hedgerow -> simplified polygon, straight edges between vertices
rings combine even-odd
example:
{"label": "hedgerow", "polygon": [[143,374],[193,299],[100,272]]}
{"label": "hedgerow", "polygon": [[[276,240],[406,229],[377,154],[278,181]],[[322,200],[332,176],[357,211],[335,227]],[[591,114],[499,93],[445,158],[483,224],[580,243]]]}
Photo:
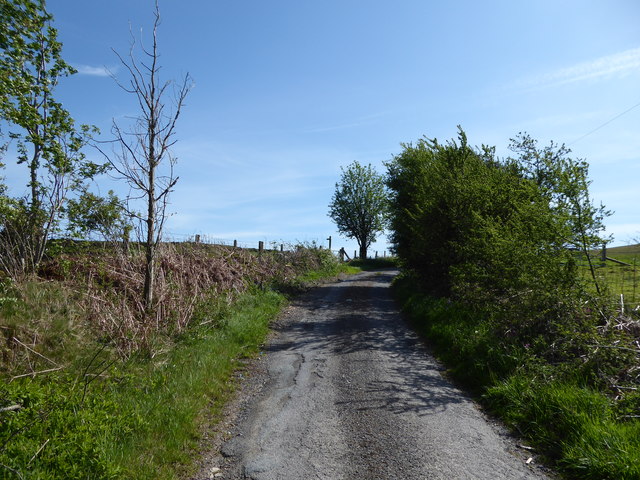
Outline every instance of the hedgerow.
{"label": "hedgerow", "polygon": [[[468,385],[566,471],[583,478],[637,478],[638,471],[624,467],[626,462],[638,462],[634,454],[616,456],[615,467],[603,468],[608,434],[632,453],[638,444],[629,433],[637,430],[640,403],[636,396],[640,374],[639,324],[633,313],[613,309],[595,272],[589,253],[603,242],[603,221],[608,211],[594,205],[589,195],[588,167],[585,161],[571,159],[567,148],[553,144],[541,150],[528,135],[520,135],[511,143],[515,158],[497,159],[492,148],[471,149],[461,129],[457,140],[441,144],[428,138],[406,146],[388,165],[387,184],[391,192],[391,238],[405,274],[398,284],[402,304],[413,320],[437,346],[438,351],[456,377]],[[581,425],[582,419],[588,419],[590,427],[576,427],[585,436],[572,430],[573,421]],[[595,417],[591,414],[596,404],[607,412]],[[561,402],[574,402],[572,408],[560,409]],[[577,458],[582,444],[588,457]],[[589,270],[586,276],[580,271],[582,262]]]}

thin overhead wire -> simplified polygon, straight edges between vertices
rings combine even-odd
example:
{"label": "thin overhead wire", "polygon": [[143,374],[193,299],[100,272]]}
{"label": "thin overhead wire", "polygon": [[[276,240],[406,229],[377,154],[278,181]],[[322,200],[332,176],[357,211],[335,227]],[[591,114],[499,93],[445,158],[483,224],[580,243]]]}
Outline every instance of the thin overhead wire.
{"label": "thin overhead wire", "polygon": [[640,101],[626,110],[605,122],[594,129],[583,135],[577,139],[568,144],[567,146],[570,146],[599,130],[617,119],[631,111],[639,106],[640,106]]}

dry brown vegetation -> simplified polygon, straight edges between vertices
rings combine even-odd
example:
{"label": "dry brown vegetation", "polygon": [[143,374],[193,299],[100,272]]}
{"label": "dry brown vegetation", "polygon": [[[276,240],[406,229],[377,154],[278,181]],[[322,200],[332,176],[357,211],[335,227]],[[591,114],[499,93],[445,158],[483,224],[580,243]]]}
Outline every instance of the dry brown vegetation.
{"label": "dry brown vegetation", "polygon": [[[83,336],[107,345],[123,359],[135,353],[154,354],[195,322],[204,324],[216,322],[223,311],[242,293],[250,289],[271,286],[291,288],[302,273],[322,267],[329,252],[307,248],[294,248],[286,252],[265,251],[260,255],[254,251],[229,247],[198,244],[163,244],[158,256],[155,300],[152,309],[146,309],[141,294],[144,283],[144,252],[134,250],[126,254],[115,246],[86,245],[82,248],[65,246],[64,251],[43,262],[38,276],[13,283],[2,300],[7,314],[0,324],[4,370],[17,363],[31,372],[56,366],[68,352],[68,342],[83,343]],[[24,303],[15,310],[30,312],[28,320],[6,311],[7,303]],[[32,351],[49,352],[48,361],[34,355]],[[205,300],[209,306],[199,315],[193,315]]]}

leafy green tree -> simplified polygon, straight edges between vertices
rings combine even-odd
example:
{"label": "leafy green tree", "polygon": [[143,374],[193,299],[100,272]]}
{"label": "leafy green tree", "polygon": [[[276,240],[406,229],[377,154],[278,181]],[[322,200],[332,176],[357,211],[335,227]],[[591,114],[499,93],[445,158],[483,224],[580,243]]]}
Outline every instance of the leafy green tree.
{"label": "leafy green tree", "polygon": [[83,182],[102,171],[102,167],[87,160],[82,150],[96,129],[85,125],[77,128],[69,113],[54,97],[54,90],[61,78],[72,74],[76,71],[61,58],[62,45],[57,39],[57,31],[52,25],[52,15],[46,11],[45,0],[3,0],[0,4],[0,17],[12,21],[3,23],[0,32],[0,116],[8,125],[9,137],[16,145],[17,163],[27,166],[29,195],[18,202],[19,206],[13,209],[13,217],[19,214],[28,217],[16,223],[4,225],[5,238],[12,236],[12,248],[2,254],[16,257],[15,264],[23,269],[34,270],[42,259],[48,238],[57,227],[64,204],[70,191],[81,186]]}
{"label": "leafy green tree", "polygon": [[387,184],[390,191],[390,217],[391,239],[405,269],[417,279],[430,294],[454,299],[489,319],[493,335],[517,349],[527,344],[531,354],[544,357],[552,362],[585,354],[588,341],[574,343],[563,340],[567,331],[580,332],[587,338],[594,332],[594,323],[585,310],[585,305],[597,302],[582,286],[572,249],[577,246],[584,252],[599,239],[604,211],[594,206],[589,196],[586,163],[568,158],[564,148],[536,149],[534,141],[527,138],[522,156],[501,161],[496,159],[493,148],[474,149],[468,146],[465,133],[461,129],[457,139],[440,145],[436,140],[420,139],[415,146],[410,144],[388,164]]}
{"label": "leafy green tree", "polygon": [[473,149],[468,145],[466,136],[461,129],[457,140],[441,144],[435,140],[421,139],[414,145],[405,145],[403,152],[388,163],[387,183],[390,191],[390,211],[391,239],[397,254],[407,267],[419,273],[430,290],[439,295],[463,294],[468,298],[475,292],[477,301],[482,297],[490,302],[521,290],[542,285],[545,278],[565,282],[564,272],[568,254],[564,245],[566,221],[557,215],[535,182],[522,176],[517,164],[498,162],[492,148]]}
{"label": "leafy green tree", "polygon": [[365,167],[355,161],[343,170],[340,182],[336,183],[334,195],[329,206],[329,215],[336,224],[339,232],[347,237],[356,239],[359,246],[359,257],[366,260],[368,247],[375,241],[377,235],[384,231],[387,211],[387,195],[383,176],[379,174],[369,165]]}
{"label": "leafy green tree", "polygon": [[565,228],[563,240],[566,246],[578,250],[588,260],[592,279],[599,294],[600,288],[591,259],[590,252],[608,240],[604,233],[604,219],[612,214],[602,204],[596,206],[590,196],[589,191],[588,162],[570,157],[571,150],[564,146],[553,143],[543,148],[537,147],[537,141],[525,133],[519,133],[515,138],[511,139],[510,148],[518,157],[508,159],[517,165],[522,175],[536,182],[542,193],[548,200],[551,207],[562,220]]}
{"label": "leafy green tree", "polygon": [[69,199],[66,206],[67,232],[76,237],[85,238],[97,233],[107,240],[114,241],[121,238],[128,225],[125,218],[125,208],[121,199],[116,196],[113,191],[109,191],[106,197],[102,197],[91,192],[85,191],[76,198]]}

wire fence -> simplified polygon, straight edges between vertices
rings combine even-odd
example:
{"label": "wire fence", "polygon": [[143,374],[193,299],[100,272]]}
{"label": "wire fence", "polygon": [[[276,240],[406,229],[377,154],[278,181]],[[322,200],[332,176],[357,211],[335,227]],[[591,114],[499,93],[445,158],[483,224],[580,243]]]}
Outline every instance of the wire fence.
{"label": "wire fence", "polygon": [[[291,252],[301,248],[313,248],[329,250],[338,257],[351,260],[359,257],[358,250],[352,247],[343,247],[337,248],[332,242],[332,237],[320,239],[319,237],[307,237],[303,240],[268,239],[265,235],[262,240],[254,238],[241,240],[200,233],[189,234],[164,230],[161,241],[165,243],[190,243],[207,245],[232,247],[250,250]],[[139,245],[145,242],[139,232],[126,231],[105,236],[94,235],[83,238],[62,237],[69,240],[103,243],[123,243],[124,248],[128,249],[130,245]],[[391,254],[385,249],[374,249],[368,251],[368,258],[381,258],[386,257]]]}
{"label": "wire fence", "polygon": [[163,242],[186,243],[197,243],[211,245],[216,245],[233,247],[247,249],[263,249],[270,250],[291,251],[300,246],[309,246],[319,248],[328,248],[316,239],[308,241],[289,241],[281,239],[267,240],[266,238],[262,240],[245,240],[241,241],[236,239],[224,238],[212,235],[202,234],[187,234],[171,232],[167,232],[163,234]]}
{"label": "wire fence", "polygon": [[[235,239],[223,238],[213,235],[201,234],[188,234],[172,232],[165,232],[163,235],[163,241],[167,242],[182,243],[198,243],[210,245],[219,245],[247,249],[281,251],[293,251],[300,247],[309,247],[323,249],[328,249],[337,256],[343,254],[350,259],[354,259],[358,257],[358,250],[349,251],[343,248],[338,249],[332,248],[332,237],[321,240],[318,238],[307,239],[303,241],[298,240],[290,241],[280,239],[276,240],[249,240],[239,241]],[[370,250],[368,257],[373,258],[386,257],[388,253],[386,250]]]}

